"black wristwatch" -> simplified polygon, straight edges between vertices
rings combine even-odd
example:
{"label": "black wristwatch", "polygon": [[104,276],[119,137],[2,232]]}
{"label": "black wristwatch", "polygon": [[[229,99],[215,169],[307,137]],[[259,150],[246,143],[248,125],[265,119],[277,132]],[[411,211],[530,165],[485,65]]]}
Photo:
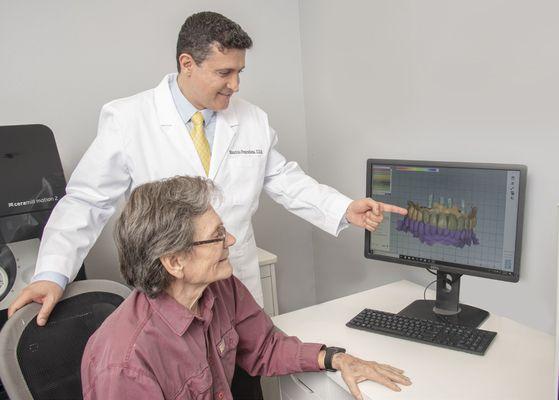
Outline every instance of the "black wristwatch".
{"label": "black wristwatch", "polygon": [[343,348],[337,347],[326,347],[325,352],[324,362],[325,370],[328,371],[333,372],[337,371],[332,365],[332,360],[334,355],[338,353],[344,353],[347,351]]}

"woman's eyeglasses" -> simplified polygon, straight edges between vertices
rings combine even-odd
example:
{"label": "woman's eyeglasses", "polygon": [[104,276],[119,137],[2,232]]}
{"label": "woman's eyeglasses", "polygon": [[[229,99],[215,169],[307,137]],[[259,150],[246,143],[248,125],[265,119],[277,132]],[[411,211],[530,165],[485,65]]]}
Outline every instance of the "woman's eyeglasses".
{"label": "woman's eyeglasses", "polygon": [[217,238],[199,241],[192,242],[191,245],[195,246],[214,243],[221,242],[225,243],[225,240],[227,236],[227,232],[225,228],[222,226],[218,229],[219,237]]}

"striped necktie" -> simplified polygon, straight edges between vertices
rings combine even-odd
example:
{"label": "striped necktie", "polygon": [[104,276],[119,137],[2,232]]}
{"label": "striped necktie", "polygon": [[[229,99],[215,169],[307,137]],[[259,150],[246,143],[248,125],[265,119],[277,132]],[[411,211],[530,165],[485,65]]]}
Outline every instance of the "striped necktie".
{"label": "striped necktie", "polygon": [[204,119],[201,113],[198,111],[192,116],[191,120],[193,124],[193,127],[190,132],[190,135],[197,151],[207,176],[209,175],[209,171],[211,155],[210,147],[204,131]]}

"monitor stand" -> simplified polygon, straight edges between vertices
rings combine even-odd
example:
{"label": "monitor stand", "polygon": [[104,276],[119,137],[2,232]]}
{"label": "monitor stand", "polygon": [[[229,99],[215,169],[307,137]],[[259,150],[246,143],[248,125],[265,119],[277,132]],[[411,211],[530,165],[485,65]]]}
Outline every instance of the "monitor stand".
{"label": "monitor stand", "polygon": [[449,273],[437,271],[437,281],[436,300],[416,300],[398,313],[401,315],[467,326],[476,328],[488,317],[489,313],[481,309],[459,303],[460,279],[463,274]]}

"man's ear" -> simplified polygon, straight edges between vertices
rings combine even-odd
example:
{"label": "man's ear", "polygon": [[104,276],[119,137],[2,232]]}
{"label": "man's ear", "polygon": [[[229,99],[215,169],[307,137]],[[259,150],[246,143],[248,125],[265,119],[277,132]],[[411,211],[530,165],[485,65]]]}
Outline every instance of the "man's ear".
{"label": "man's ear", "polygon": [[190,76],[192,72],[192,68],[194,67],[195,63],[194,59],[193,58],[190,54],[186,53],[182,53],[179,57],[179,62],[181,73],[187,74],[185,75]]}
{"label": "man's ear", "polygon": [[182,279],[184,276],[184,256],[178,253],[172,253],[174,254],[166,255],[160,257],[160,261],[163,266],[170,275],[177,279]]}

